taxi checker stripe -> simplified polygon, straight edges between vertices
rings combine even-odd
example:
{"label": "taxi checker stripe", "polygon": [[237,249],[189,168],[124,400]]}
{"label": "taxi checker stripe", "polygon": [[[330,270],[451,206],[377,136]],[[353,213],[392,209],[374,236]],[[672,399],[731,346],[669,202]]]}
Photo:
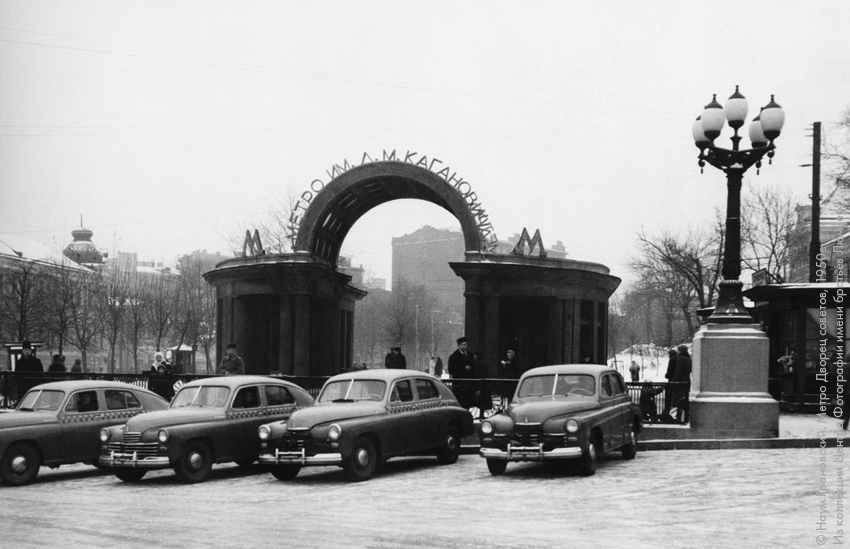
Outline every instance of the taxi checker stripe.
{"label": "taxi checker stripe", "polygon": [[298,409],[297,407],[288,407],[284,408],[257,408],[246,410],[228,412],[225,416],[229,419],[237,419],[261,416],[271,416],[288,414]]}
{"label": "taxi checker stripe", "polygon": [[404,404],[400,405],[396,404],[392,404],[389,408],[389,413],[400,413],[424,409],[443,407],[449,406],[449,404],[444,401],[432,401],[434,402],[429,402],[414,404]]}
{"label": "taxi checker stripe", "polygon": [[141,412],[138,411],[122,411],[120,412],[105,412],[101,413],[97,412],[93,412],[84,414],[66,416],[60,419],[60,423],[74,423],[100,421],[105,420],[129,418]]}

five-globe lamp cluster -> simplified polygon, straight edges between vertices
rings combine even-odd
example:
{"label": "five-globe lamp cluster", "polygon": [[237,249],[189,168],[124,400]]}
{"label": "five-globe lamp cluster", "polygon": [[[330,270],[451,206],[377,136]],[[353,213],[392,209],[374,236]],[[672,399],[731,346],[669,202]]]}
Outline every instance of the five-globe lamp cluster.
{"label": "five-globe lamp cluster", "polygon": [[[705,107],[701,115],[697,117],[692,127],[693,138],[700,151],[699,166],[703,167],[707,158],[706,150],[715,150],[714,140],[718,138],[726,121],[734,131],[732,139],[734,152],[739,151],[739,142],[743,138],[737,134],[745,121],[748,111],[748,101],[737,89],[729,98],[725,106],[721,105],[714,94],[712,101]],[[760,111],[750,123],[748,133],[753,149],[765,149],[769,158],[773,157],[774,141],[779,136],[785,120],[785,114],[780,105],[775,102],[773,94],[770,101]],[[760,164],[760,155],[756,163]]]}

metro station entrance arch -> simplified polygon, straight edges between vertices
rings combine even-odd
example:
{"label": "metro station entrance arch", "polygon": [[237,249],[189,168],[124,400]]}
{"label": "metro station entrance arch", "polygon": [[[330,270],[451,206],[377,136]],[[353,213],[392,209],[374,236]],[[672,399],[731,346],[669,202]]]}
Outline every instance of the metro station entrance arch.
{"label": "metro station entrance arch", "polygon": [[[382,160],[373,160],[365,155],[360,165],[335,165],[328,172],[330,181],[314,180],[294,208],[290,220],[294,253],[268,254],[252,244],[255,252],[224,261],[203,276],[217,291],[217,356],[222,357],[227,343],[236,342],[248,373],[298,375],[332,375],[352,366],[354,308],[367,292],[351,285],[351,277],[336,270],[343,241],[357,220],[379,205],[398,199],[425,200],[446,209],[460,222],[465,248],[465,261],[449,264],[465,284],[465,333],[472,349],[485,349],[493,360],[508,348],[519,348],[525,367],[579,361],[586,357],[603,364],[606,358],[607,306],[609,297],[621,282],[602,265],[572,260],[547,258],[541,244],[535,257],[532,243],[526,254],[521,242],[511,254],[496,253],[496,234],[471,185],[437,159],[409,152],[404,157],[384,151]],[[493,361],[488,377],[499,376]]]}

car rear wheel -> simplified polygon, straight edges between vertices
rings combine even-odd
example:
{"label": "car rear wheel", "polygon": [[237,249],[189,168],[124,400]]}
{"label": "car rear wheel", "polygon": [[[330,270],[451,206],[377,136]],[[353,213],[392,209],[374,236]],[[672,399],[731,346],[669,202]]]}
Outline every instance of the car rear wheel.
{"label": "car rear wheel", "polygon": [[212,468],[212,453],[208,445],[200,441],[189,442],[174,467],[175,473],[182,482],[187,483],[196,483],[201,482],[207,478]]}
{"label": "car rear wheel", "polygon": [[131,483],[140,481],[145,475],[147,471],[143,469],[136,469],[130,468],[118,467],[114,469],[115,476],[122,481],[125,482]]}
{"label": "car rear wheel", "polygon": [[0,464],[0,476],[5,484],[14,486],[18,486],[30,483],[36,476],[41,465],[38,453],[31,445],[22,443],[17,443],[10,446],[7,450]]}
{"label": "car rear wheel", "polygon": [[344,463],[343,467],[347,480],[352,481],[364,481],[370,479],[376,471],[379,460],[375,446],[373,442],[367,438],[360,438],[356,443],[352,453]]}
{"label": "car rear wheel", "polygon": [[271,467],[271,472],[274,477],[279,480],[290,480],[295,478],[299,473],[301,469],[301,466],[293,465],[282,465],[278,466]]}
{"label": "car rear wheel", "polygon": [[629,442],[621,448],[621,452],[624,459],[629,460],[634,459],[636,455],[637,449],[637,437],[636,430],[634,425],[632,425],[628,434]]}
{"label": "car rear wheel", "polygon": [[439,464],[452,464],[457,461],[460,453],[460,438],[456,426],[449,426],[444,438],[443,445],[437,450],[436,455]]}
{"label": "car rear wheel", "polygon": [[587,449],[583,451],[580,460],[580,468],[582,476],[590,476],[594,475],[597,469],[599,456],[599,445],[596,437],[593,437],[590,442]]}
{"label": "car rear wheel", "polygon": [[499,476],[505,473],[508,461],[504,460],[488,459],[486,461],[489,472],[494,476]]}

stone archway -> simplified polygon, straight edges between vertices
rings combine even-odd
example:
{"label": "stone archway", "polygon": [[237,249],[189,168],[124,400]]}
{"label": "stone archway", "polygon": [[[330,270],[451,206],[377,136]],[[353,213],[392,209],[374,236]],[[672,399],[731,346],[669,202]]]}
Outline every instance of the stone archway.
{"label": "stone archway", "polygon": [[[367,293],[351,285],[351,277],[336,270],[343,241],[355,223],[373,208],[399,198],[428,201],[449,211],[460,223],[466,255],[463,262],[449,265],[464,280],[465,318],[464,331],[472,347],[486,349],[493,363],[481,376],[500,377],[494,357],[517,345],[532,362],[525,367],[578,361],[586,356],[604,364],[608,299],[620,282],[604,265],[546,257],[537,232],[526,253],[522,242],[510,253],[494,253],[497,243],[493,229],[470,184],[446,168],[434,171],[439,160],[408,152],[402,161],[384,151],[384,161],[367,161],[355,166],[336,166],[329,172],[330,182],[314,181],[292,213],[293,254],[265,254],[258,245],[256,255],[225,260],[203,276],[216,288],[218,303],[217,349],[221,357],[226,343],[235,342],[246,359],[246,370],[251,373],[279,373],[289,375],[331,375],[352,366],[354,304]],[[531,254],[535,244],[540,248],[536,257]]]}
{"label": "stone archway", "polygon": [[[437,173],[418,165],[397,161],[382,161],[357,166],[336,177],[318,193],[301,219],[294,249],[301,251],[306,251],[336,266],[343,240],[358,219],[377,206],[397,199],[415,199],[430,202],[447,210],[459,221],[464,238],[466,251],[481,251],[486,248],[473,210],[466,197],[475,195],[470,192],[465,194]],[[454,180],[458,187],[463,184],[463,180]]]}

